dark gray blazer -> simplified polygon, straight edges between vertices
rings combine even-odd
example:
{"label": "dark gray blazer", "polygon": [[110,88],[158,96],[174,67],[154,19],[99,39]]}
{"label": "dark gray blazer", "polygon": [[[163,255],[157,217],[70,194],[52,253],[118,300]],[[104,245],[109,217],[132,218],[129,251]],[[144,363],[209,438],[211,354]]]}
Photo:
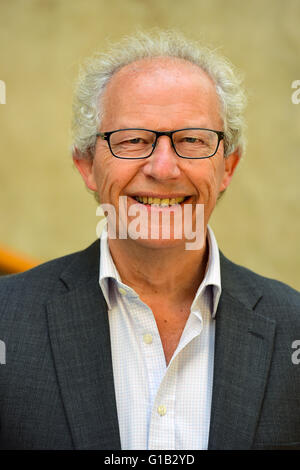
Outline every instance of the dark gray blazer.
{"label": "dark gray blazer", "polygon": [[[99,267],[99,239],[85,250],[51,261],[25,273],[0,278],[0,338],[6,344],[6,364],[0,364],[0,449],[120,449],[120,441],[114,388],[107,307],[98,283]],[[300,365],[292,363],[292,343],[300,338],[300,294],[282,283],[264,278],[232,263],[221,254],[222,293],[216,317],[215,361],[209,449],[227,449],[300,448]]]}

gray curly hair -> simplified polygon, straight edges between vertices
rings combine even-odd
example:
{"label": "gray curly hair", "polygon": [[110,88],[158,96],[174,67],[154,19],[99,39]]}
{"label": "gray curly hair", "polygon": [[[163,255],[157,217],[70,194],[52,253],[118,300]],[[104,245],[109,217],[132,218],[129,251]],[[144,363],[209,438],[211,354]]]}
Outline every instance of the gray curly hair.
{"label": "gray curly hair", "polygon": [[93,156],[96,142],[96,133],[98,132],[103,114],[102,98],[108,83],[114,74],[124,66],[142,59],[160,57],[183,59],[197,65],[209,75],[215,84],[221,107],[221,116],[224,126],[224,152],[226,157],[236,150],[241,157],[244,152],[246,143],[245,132],[244,110],[246,105],[246,96],[242,86],[242,78],[227,59],[219,55],[212,49],[204,47],[175,31],[156,31],[150,33],[140,32],[132,36],[125,37],[119,42],[115,44],[105,53],[95,53],[91,58],[87,59],[80,71],[75,90],[73,105],[72,131],[73,137],[72,153],[78,158],[85,158]]}

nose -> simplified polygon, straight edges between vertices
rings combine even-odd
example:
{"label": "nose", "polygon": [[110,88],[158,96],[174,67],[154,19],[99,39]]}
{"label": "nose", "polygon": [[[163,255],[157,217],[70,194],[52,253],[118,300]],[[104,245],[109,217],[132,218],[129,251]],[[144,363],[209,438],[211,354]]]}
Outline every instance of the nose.
{"label": "nose", "polygon": [[179,158],[176,153],[172,145],[170,137],[164,135],[159,137],[156,144],[154,151],[150,157],[145,161],[145,165],[143,167],[143,171],[145,175],[150,176],[158,180],[165,180],[177,178],[180,174],[179,162]]}

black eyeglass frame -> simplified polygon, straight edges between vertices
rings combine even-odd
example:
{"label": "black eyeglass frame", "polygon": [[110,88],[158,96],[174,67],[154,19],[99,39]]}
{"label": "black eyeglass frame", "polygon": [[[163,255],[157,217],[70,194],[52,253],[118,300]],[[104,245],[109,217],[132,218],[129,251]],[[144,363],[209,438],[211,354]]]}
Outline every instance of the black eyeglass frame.
{"label": "black eyeglass frame", "polygon": [[[194,160],[199,159],[205,159],[210,158],[216,154],[218,150],[220,142],[225,136],[225,132],[206,128],[185,128],[179,129],[172,131],[161,132],[148,129],[140,128],[124,128],[108,132],[100,132],[96,134],[96,137],[100,137],[108,142],[109,148],[113,156],[120,159],[129,160],[136,160],[149,158],[153,153],[156,147],[158,138],[165,135],[169,137],[173,148],[178,157],[186,159],[190,159]],[[213,132],[218,135],[218,140],[215,152],[208,156],[204,157],[186,157],[178,154],[175,145],[173,141],[173,134],[180,131],[184,131],[185,130],[205,130]],[[117,132],[127,130],[138,130],[147,131],[156,135],[155,140],[152,146],[152,150],[148,156],[142,157],[122,157],[118,156],[113,152],[111,147],[110,140],[111,135]]]}

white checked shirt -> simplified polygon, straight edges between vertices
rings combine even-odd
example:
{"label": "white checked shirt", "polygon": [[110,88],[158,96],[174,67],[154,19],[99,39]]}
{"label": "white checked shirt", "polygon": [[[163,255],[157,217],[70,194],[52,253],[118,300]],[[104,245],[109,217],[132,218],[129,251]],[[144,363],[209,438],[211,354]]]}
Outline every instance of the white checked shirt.
{"label": "white checked shirt", "polygon": [[151,309],[142,301],[134,290],[122,282],[110,254],[106,230],[102,231],[101,242],[100,277],[99,282],[108,306],[108,311],[111,341],[114,379],[121,444],[122,449],[177,450],[207,449],[210,423],[214,357],[215,322],[214,318],[221,293],[220,268],[218,247],[212,230],[208,226],[209,256],[208,265],[204,279],[199,287],[192,304],[190,313],[177,348],[167,367],[158,329]]}

